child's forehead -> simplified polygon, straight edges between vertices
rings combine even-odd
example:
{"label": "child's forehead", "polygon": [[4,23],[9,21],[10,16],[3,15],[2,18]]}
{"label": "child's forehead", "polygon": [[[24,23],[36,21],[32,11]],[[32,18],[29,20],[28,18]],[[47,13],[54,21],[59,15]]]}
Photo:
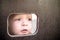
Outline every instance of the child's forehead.
{"label": "child's forehead", "polygon": [[17,14],[13,17],[16,18],[31,18],[33,16],[30,14]]}
{"label": "child's forehead", "polygon": [[30,14],[17,14],[20,16],[33,16]]}

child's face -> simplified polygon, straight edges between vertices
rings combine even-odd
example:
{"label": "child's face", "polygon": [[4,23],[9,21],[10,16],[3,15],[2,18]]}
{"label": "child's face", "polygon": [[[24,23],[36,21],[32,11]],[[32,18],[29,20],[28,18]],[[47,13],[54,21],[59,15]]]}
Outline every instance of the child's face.
{"label": "child's face", "polygon": [[14,34],[27,34],[31,33],[32,29],[32,15],[30,14],[17,14],[19,15],[15,15],[12,22],[12,29]]}

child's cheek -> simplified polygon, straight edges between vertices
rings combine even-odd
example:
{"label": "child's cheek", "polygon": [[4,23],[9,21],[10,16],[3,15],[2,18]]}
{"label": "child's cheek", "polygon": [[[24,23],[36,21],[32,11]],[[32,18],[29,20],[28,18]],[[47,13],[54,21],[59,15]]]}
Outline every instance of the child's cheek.
{"label": "child's cheek", "polygon": [[32,27],[32,23],[30,22],[28,22],[28,28],[31,29]]}
{"label": "child's cheek", "polygon": [[17,21],[16,21],[14,22],[13,23],[13,28],[15,28],[15,30],[22,28],[21,27],[21,23]]}
{"label": "child's cheek", "polygon": [[32,22],[28,22],[28,26],[32,26]]}

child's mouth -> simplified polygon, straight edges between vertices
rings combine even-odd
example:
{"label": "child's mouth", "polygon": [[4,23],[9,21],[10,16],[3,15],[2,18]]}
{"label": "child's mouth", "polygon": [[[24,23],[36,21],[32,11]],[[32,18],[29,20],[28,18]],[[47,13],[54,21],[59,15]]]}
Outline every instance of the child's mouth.
{"label": "child's mouth", "polygon": [[29,30],[26,29],[22,29],[24,30],[21,30],[21,32],[25,33]]}

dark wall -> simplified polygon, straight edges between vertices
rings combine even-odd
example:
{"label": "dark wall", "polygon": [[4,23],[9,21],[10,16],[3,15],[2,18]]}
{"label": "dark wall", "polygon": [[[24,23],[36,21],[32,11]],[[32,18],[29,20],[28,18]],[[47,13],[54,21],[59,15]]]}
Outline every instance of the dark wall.
{"label": "dark wall", "polygon": [[[60,12],[59,14],[60,8],[60,0],[1,0],[0,3],[0,36],[1,40],[58,40],[60,36],[60,24],[59,26],[60,22]],[[29,13],[33,12],[37,14],[38,14],[39,18],[39,29],[37,34],[33,36],[21,37],[16,37],[18,38],[14,37],[14,38],[8,36],[7,33],[7,16],[11,13],[19,13],[20,12],[29,12]]]}

